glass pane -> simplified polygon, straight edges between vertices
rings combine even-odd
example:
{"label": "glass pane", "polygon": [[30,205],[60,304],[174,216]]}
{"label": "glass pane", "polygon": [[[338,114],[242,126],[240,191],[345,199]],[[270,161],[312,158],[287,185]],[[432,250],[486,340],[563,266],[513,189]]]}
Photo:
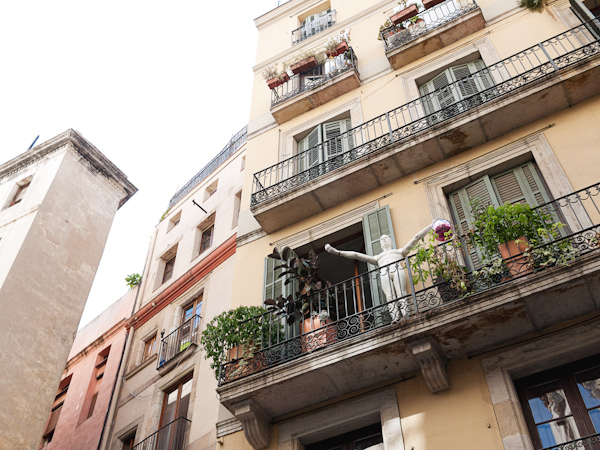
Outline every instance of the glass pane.
{"label": "glass pane", "polygon": [[192,304],[184,309],[182,323],[187,321],[193,315],[194,305]]}
{"label": "glass pane", "polygon": [[600,366],[576,375],[576,379],[578,387],[587,409],[600,406]]}
{"label": "glass pane", "polygon": [[167,400],[167,404],[165,408],[162,425],[163,426],[169,423],[174,420],[175,416],[175,410],[178,394],[178,390],[174,390],[174,391],[168,394]]}
{"label": "glass pane", "polygon": [[534,389],[528,389],[527,393],[529,405],[535,422],[537,424],[551,420],[569,416],[571,415],[571,410],[569,406],[563,389],[557,388],[558,382],[553,382]]}
{"label": "glass pane", "polygon": [[599,408],[589,411],[590,417],[594,426],[596,433],[600,432],[600,410]]}
{"label": "glass pane", "polygon": [[182,385],[181,398],[177,417],[187,417],[187,413],[189,405],[191,391],[192,385],[192,379],[191,379]]}
{"label": "glass pane", "polygon": [[544,448],[574,440],[579,438],[580,436],[577,430],[573,417],[566,418],[553,421],[538,426],[537,428],[542,444]]}

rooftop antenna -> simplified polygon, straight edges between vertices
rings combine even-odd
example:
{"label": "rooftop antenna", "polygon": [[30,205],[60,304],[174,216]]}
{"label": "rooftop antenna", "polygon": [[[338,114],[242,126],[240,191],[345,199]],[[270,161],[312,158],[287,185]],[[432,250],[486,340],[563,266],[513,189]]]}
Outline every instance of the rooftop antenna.
{"label": "rooftop antenna", "polygon": [[208,214],[207,211],[194,200],[192,200],[193,204],[197,206],[206,214]]}
{"label": "rooftop antenna", "polygon": [[27,150],[29,150],[34,146],[38,139],[39,139],[40,135],[38,135],[34,140]]}

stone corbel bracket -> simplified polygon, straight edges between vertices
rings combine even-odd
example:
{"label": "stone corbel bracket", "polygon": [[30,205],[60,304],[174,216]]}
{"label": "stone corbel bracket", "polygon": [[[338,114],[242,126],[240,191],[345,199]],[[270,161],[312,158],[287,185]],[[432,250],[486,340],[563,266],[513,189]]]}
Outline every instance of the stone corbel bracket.
{"label": "stone corbel bracket", "polygon": [[235,417],[242,423],[245,436],[247,440],[254,450],[258,450],[268,447],[270,443],[270,419],[254,401],[250,400],[246,400],[232,405]]}
{"label": "stone corbel bracket", "polygon": [[407,343],[407,346],[419,364],[424,378],[429,388],[434,394],[450,388],[449,381],[446,369],[446,359],[440,350],[434,338],[430,337],[427,337]]}

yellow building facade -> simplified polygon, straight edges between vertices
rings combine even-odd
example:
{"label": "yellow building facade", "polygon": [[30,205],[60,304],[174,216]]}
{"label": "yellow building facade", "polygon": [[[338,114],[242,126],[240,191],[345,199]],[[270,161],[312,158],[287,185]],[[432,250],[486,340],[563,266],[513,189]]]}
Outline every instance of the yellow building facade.
{"label": "yellow building facade", "polygon": [[[545,3],[535,12],[510,0],[424,2],[411,11],[393,2],[291,0],[255,20],[259,31],[231,306],[260,306],[272,298],[306,293],[306,310],[292,300],[288,310],[254,318],[264,332],[250,357],[224,363],[217,390],[221,404],[239,420],[244,430],[222,436],[219,444],[226,449],[522,449],[567,448],[568,441],[589,449],[599,438],[600,351],[598,234],[599,214],[597,144],[600,138],[600,57],[595,4],[561,1]],[[526,203],[547,223],[559,224],[537,242],[540,248],[521,257],[527,261],[514,270],[514,254],[503,261],[476,244],[474,200],[496,205]],[[421,230],[440,218],[454,223],[454,262],[462,268],[445,278],[431,269],[431,260],[419,260],[415,249],[396,263],[383,268],[328,253],[324,245],[374,256],[381,252],[380,237],[387,233],[399,249]],[[318,257],[321,279],[331,282],[309,292],[286,278],[267,255],[290,247],[283,259],[288,264],[292,255],[308,258],[312,249]],[[406,277],[406,287],[398,289],[393,277]],[[306,318],[327,311],[319,322]],[[389,296],[385,284],[394,285]]]}

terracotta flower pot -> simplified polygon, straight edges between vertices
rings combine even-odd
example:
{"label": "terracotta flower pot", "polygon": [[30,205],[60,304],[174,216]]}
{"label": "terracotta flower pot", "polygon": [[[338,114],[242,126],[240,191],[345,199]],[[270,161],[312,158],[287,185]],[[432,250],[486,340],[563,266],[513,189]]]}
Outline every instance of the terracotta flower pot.
{"label": "terracotta flower pot", "polygon": [[390,19],[396,25],[409,19],[414,16],[418,14],[418,9],[416,5],[412,5],[393,15]]}
{"label": "terracotta flower pot", "polygon": [[335,57],[344,53],[348,51],[349,47],[347,42],[343,42],[339,44],[338,44],[335,50],[332,52],[327,51],[326,53],[328,57]]}
{"label": "terracotta flower pot", "polygon": [[[502,244],[498,244],[498,248],[509,270],[512,278],[514,277],[531,273],[533,270],[527,257],[522,255],[529,247],[526,237],[522,237],[515,240]],[[516,241],[519,241],[517,245]]]}
{"label": "terracotta flower pot", "polygon": [[425,9],[428,9],[433,7],[443,2],[445,0],[423,0],[423,2],[422,2]]}
{"label": "terracotta flower pot", "polygon": [[304,72],[312,68],[317,66],[317,62],[316,57],[312,56],[308,58],[307,58],[292,65],[291,66],[290,68],[294,74],[298,74],[299,73]]}
{"label": "terracotta flower pot", "polygon": [[[233,347],[228,351],[228,362],[225,366],[224,380],[229,381],[255,372],[260,369],[260,365],[252,364],[256,359],[256,353],[258,353],[258,348],[253,345],[244,344]],[[255,354],[254,359],[243,355],[248,355],[250,353]]]}
{"label": "terracotta flower pot", "polygon": [[326,319],[325,323],[322,323],[318,317],[305,319],[302,323],[301,328],[301,333],[303,334],[302,341],[302,353],[306,353],[333,343],[337,342],[337,331],[331,327],[326,326],[333,321]]}
{"label": "terracotta flower pot", "polygon": [[275,88],[289,80],[289,75],[285,72],[281,77],[277,77],[267,80],[268,87],[271,89],[275,89]]}

